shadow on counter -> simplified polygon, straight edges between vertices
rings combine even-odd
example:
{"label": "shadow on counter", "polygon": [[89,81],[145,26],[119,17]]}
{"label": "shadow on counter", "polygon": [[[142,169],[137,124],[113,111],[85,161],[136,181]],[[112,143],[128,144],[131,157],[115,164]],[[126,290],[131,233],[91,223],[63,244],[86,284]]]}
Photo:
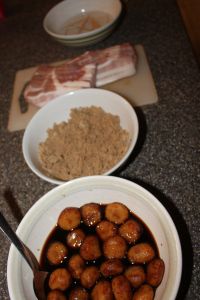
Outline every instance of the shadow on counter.
{"label": "shadow on counter", "polygon": [[153,194],[163,205],[167,210],[171,217],[176,227],[180,240],[182,251],[182,275],[178,293],[176,299],[177,300],[181,300],[185,299],[188,290],[190,285],[192,275],[193,265],[193,253],[192,244],[188,228],[183,217],[176,207],[172,202],[170,198],[167,197],[158,189],[141,180],[127,177],[122,177],[137,184],[138,184]]}
{"label": "shadow on counter", "polygon": [[16,199],[13,194],[10,188],[7,188],[4,192],[4,198],[10,209],[13,215],[13,216],[18,224],[20,223],[23,217],[22,211],[21,210],[18,204]]}
{"label": "shadow on counter", "polygon": [[138,138],[134,149],[133,150],[132,154],[130,156],[130,161],[133,161],[138,155],[140,153],[146,138],[147,130],[147,128],[145,116],[141,108],[139,107],[134,107],[134,109],[136,113],[138,120],[139,130],[138,134]]}
{"label": "shadow on counter", "polygon": [[[171,217],[176,227],[180,240],[182,251],[182,275],[178,293],[177,294],[176,300],[181,300],[185,299],[188,290],[190,285],[192,275],[193,265],[193,253],[192,244],[188,228],[182,216],[175,205],[173,203],[171,199],[167,197],[158,189],[139,179],[135,178],[130,178],[127,176],[120,176],[137,184],[138,184],[153,194],[163,205],[167,210]],[[139,133],[137,142],[135,147],[129,159],[125,162],[123,166],[111,175],[118,176],[119,174],[125,167],[129,162],[133,161],[137,157],[141,150],[145,141],[147,132],[147,127],[146,123],[145,116],[141,108],[138,107],[134,108],[138,118],[139,126]]]}
{"label": "shadow on counter", "polygon": [[[180,240],[182,251],[182,275],[179,290],[177,295],[176,300],[181,300],[185,299],[188,290],[190,285],[192,275],[193,265],[193,253],[192,244],[188,228],[183,217],[177,208],[173,203],[171,199],[167,197],[158,189],[139,179],[135,178],[130,178],[127,176],[120,176],[126,179],[132,181],[146,189],[154,195],[163,205],[167,210],[171,217],[176,227]],[[144,142],[146,138],[147,131],[147,127],[145,117],[141,108],[137,107],[135,109],[138,118],[139,126],[139,133],[138,140],[132,154],[124,165],[118,171],[113,174],[115,176],[119,176],[119,172],[123,170],[123,169],[129,162],[134,160],[140,152],[143,146]]]}

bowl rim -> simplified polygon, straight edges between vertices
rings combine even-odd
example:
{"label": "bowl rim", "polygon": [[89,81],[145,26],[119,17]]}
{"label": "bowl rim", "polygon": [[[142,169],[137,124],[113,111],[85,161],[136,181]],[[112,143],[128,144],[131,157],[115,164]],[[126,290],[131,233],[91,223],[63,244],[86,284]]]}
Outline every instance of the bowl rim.
{"label": "bowl rim", "polygon": [[136,144],[138,138],[139,130],[139,124],[136,112],[132,105],[123,97],[118,94],[108,90],[97,88],[84,88],[86,89],[81,89],[69,92],[56,98],[52,101],[48,103],[37,111],[36,113],[29,122],[24,132],[22,140],[22,150],[24,158],[26,162],[29,167],[37,176],[46,181],[55,184],[59,185],[65,183],[66,181],[47,176],[43,173],[37,168],[35,166],[29,158],[28,143],[29,135],[32,129],[32,126],[36,123],[40,116],[45,114],[45,112],[55,106],[58,101],[63,102],[65,101],[65,97],[70,97],[71,95],[75,95],[85,93],[93,94],[97,93],[101,93],[103,97],[104,94],[115,96],[116,101],[120,101],[125,106],[130,113],[131,118],[134,125],[134,136],[129,137],[131,138],[130,144],[124,156],[111,168],[101,175],[107,175],[111,174],[124,164],[128,158],[131,154]]}
{"label": "bowl rim", "polygon": [[80,47],[80,46],[96,44],[96,43],[101,41],[107,37],[111,34],[115,26],[114,22],[107,30],[102,31],[96,35],[83,38],[77,39],[64,39],[56,38],[55,36],[55,40],[61,43],[69,46]]}
{"label": "bowl rim", "polygon": [[122,4],[120,0],[116,0],[116,2],[118,6],[118,11],[115,17],[109,22],[99,28],[93,30],[88,32],[85,32],[78,34],[67,35],[63,34],[58,34],[52,31],[48,28],[47,23],[50,13],[52,13],[54,9],[61,5],[65,2],[67,2],[67,0],[62,0],[64,1],[60,2],[53,7],[49,10],[44,18],[43,23],[43,27],[46,32],[53,37],[59,39],[64,40],[68,40],[68,39],[72,41],[89,37],[94,36],[99,33],[103,31],[104,32],[110,27],[114,25],[116,23],[122,12]]}
{"label": "bowl rim", "polygon": [[112,23],[109,27],[110,28],[104,28],[106,29],[102,30],[96,34],[94,35],[88,35],[84,37],[74,38],[71,39],[70,36],[67,39],[64,35],[64,39],[63,37],[55,36],[51,36],[53,37],[57,40],[72,43],[77,43],[87,41],[89,42],[103,37],[114,29],[115,25],[115,22],[119,21],[117,19],[116,21]]}
{"label": "bowl rim", "polygon": [[[179,236],[175,225],[169,213],[162,203],[150,192],[146,189],[138,184],[129,180],[123,178],[111,176],[109,177],[97,175],[98,176],[91,176],[75,179],[65,183],[65,184],[55,187],[42,196],[27,212],[20,223],[16,231],[16,232],[20,238],[27,238],[28,232],[32,227],[35,219],[36,224],[38,219],[45,210],[52,205],[55,205],[55,195],[62,194],[66,192],[70,193],[74,190],[77,190],[77,186],[81,188],[98,187],[104,186],[110,187],[110,184],[114,188],[124,189],[128,191],[134,191],[142,194],[147,197],[150,204],[154,210],[161,212],[164,216],[167,221],[174,238],[175,245],[172,245],[176,248],[177,258],[173,265],[176,264],[176,271],[177,271],[174,282],[174,285],[171,291],[171,296],[166,300],[174,300],[177,294],[180,283],[182,271],[182,251]],[[11,245],[9,251],[8,259],[7,264],[7,279],[9,294],[12,300],[18,300],[16,293],[18,296],[20,292],[16,282],[20,283],[19,282],[20,280],[13,271],[13,263],[16,267],[17,262],[19,267],[22,262],[22,257],[15,248],[14,245]]]}

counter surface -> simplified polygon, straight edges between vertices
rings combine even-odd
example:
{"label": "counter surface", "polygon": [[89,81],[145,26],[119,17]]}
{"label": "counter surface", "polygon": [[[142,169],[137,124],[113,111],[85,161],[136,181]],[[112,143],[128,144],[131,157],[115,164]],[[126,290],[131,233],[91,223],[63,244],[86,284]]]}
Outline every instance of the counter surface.
{"label": "counter surface", "polygon": [[[194,55],[177,6],[174,0],[133,0],[128,1],[126,13],[120,24],[114,33],[104,41],[92,47],[78,48],[68,48],[50,39],[42,28],[42,21],[46,13],[56,1],[35,1],[29,0],[19,5],[14,1],[16,7],[10,10],[10,15],[0,23],[0,99],[1,103],[0,116],[0,168],[1,172],[0,187],[0,202],[1,210],[13,228],[16,229],[20,221],[27,211],[37,200],[54,186],[36,177],[27,166],[23,158],[21,145],[24,131],[11,132],[7,131],[8,116],[15,74],[18,70],[28,68],[43,63],[48,63],[65,59],[78,55],[87,50],[107,47],[116,44],[129,41],[135,44],[142,44],[146,52],[158,92],[159,102],[153,105],[136,108],[140,124],[140,133],[138,143],[130,161],[122,170],[115,175],[125,178],[140,184],[155,195],[167,209],[172,217],[179,233],[183,252],[183,276],[177,299],[199,299],[200,291],[200,265],[199,261],[200,253],[200,232],[199,228],[200,204],[200,187],[199,183],[200,175],[199,144],[200,116],[200,80],[199,67]],[[0,298],[4,300],[9,299],[7,287],[6,272],[7,258],[10,244],[1,234],[0,253]]]}

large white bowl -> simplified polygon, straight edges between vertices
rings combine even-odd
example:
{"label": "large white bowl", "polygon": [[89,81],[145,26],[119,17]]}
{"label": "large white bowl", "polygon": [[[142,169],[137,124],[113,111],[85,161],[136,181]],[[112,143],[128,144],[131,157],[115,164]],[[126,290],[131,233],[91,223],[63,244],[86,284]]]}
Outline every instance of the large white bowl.
{"label": "large white bowl", "polygon": [[54,184],[62,184],[64,181],[52,178],[46,175],[42,169],[40,164],[38,152],[39,143],[44,141],[47,137],[47,129],[53,127],[54,123],[59,123],[63,121],[67,121],[69,117],[71,108],[85,107],[92,106],[92,105],[101,107],[105,111],[119,116],[121,127],[125,129],[129,132],[131,140],[127,151],[120,161],[104,174],[96,174],[99,175],[109,175],[119,168],[127,159],[130,155],[136,143],[138,135],[138,122],[136,114],[132,106],[122,97],[115,93],[101,89],[94,89],[83,89],[68,93],[52,101],[39,110],[31,120],[28,125],[24,133],[22,144],[22,150],[26,162],[32,171],[41,178]]}
{"label": "large white bowl", "polygon": [[[46,32],[57,41],[69,46],[80,46],[92,44],[96,43],[106,38],[113,30],[117,24],[117,22],[121,13],[122,7],[120,0],[82,0],[66,0],[59,3],[50,10],[45,17],[43,22],[43,26]],[[98,28],[88,32],[84,32],[79,34],[67,35],[69,34],[64,34],[63,29],[67,21],[76,16],[83,14],[87,14],[96,11],[106,13],[110,15],[110,21],[99,28]]]}
{"label": "large white bowl", "polygon": [[[150,193],[140,186],[127,180],[115,177],[99,176],[94,176],[90,177],[85,177],[73,180],[55,188],[39,199],[27,213],[21,222],[17,230],[19,237],[31,248],[38,259],[45,241],[49,234],[56,224],[57,219],[61,211],[66,207],[72,206],[79,207],[86,203],[92,202],[101,203],[108,203],[117,201],[123,203],[148,226],[154,237],[158,247],[160,256],[164,260],[165,266],[165,271],[163,279],[156,291],[155,300],[174,300],[179,287],[182,270],[182,253],[179,238],[174,224],[169,214],[159,201]],[[13,245],[12,245],[8,256],[7,273],[8,287],[11,300],[36,300],[33,289],[32,281],[33,277],[29,267]]]}

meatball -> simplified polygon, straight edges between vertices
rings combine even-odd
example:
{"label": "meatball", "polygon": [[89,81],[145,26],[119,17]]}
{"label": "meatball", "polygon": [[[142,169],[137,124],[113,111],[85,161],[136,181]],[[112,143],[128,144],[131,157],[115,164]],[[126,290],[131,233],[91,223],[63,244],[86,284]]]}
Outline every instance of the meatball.
{"label": "meatball", "polygon": [[117,229],[116,225],[111,222],[107,221],[108,220],[104,220],[102,221],[97,225],[96,230],[97,233],[100,238],[100,239],[104,241],[110,237],[111,237],[117,234]]}
{"label": "meatball", "polygon": [[88,203],[90,204],[86,204],[81,207],[81,213],[83,222],[88,226],[92,226],[96,224],[101,221],[101,214],[100,205],[95,203]]}
{"label": "meatball", "polygon": [[105,217],[110,221],[116,224],[121,224],[125,222],[128,218],[129,214],[128,208],[124,205],[120,203],[115,202],[107,205],[105,211]]}
{"label": "meatball", "polygon": [[72,289],[69,296],[69,300],[88,300],[89,298],[88,292],[83,288],[81,287],[75,287],[77,288]]}
{"label": "meatball", "polygon": [[121,275],[120,275],[116,277],[112,280],[112,289],[116,300],[131,300],[132,298],[132,293],[131,286],[129,282],[125,276]]}
{"label": "meatball", "polygon": [[118,275],[123,272],[124,267],[122,261],[118,259],[111,259],[102,263],[100,267],[100,271],[104,277],[115,276],[113,275]]}
{"label": "meatball", "polygon": [[131,263],[144,263],[148,262],[154,258],[155,257],[155,253],[154,249],[149,245],[151,244],[145,243],[140,243],[138,244],[133,246],[129,249],[128,254],[128,258]]}
{"label": "meatball", "polygon": [[70,285],[72,280],[71,275],[67,269],[63,268],[57,268],[59,269],[55,269],[50,275],[49,280],[49,286],[51,290],[55,290],[57,289],[63,291],[65,291]]}
{"label": "meatball", "polygon": [[100,273],[99,274],[99,269],[95,266],[90,266],[86,268],[81,275],[81,280],[80,278],[82,286],[89,289],[90,288],[95,285],[95,284],[99,277]]}
{"label": "meatball", "polygon": [[137,222],[131,219],[130,219],[125,222],[125,223],[121,225],[119,229],[119,233],[129,244],[134,243],[141,237],[142,233],[142,229],[141,225]]}
{"label": "meatball", "polygon": [[86,260],[94,260],[100,257],[101,256],[101,252],[98,238],[94,235],[88,235],[84,240],[80,248],[80,255]]}
{"label": "meatball", "polygon": [[85,232],[84,234],[83,230],[79,229],[74,229],[74,230],[68,233],[67,238],[67,243],[69,247],[74,248],[79,248],[81,245],[85,237]]}
{"label": "meatball", "polygon": [[142,285],[134,294],[132,300],[153,300],[154,298],[154,292],[152,287],[146,284]]}
{"label": "meatball", "polygon": [[68,253],[68,249],[67,248],[63,243],[56,241],[51,243],[47,250],[47,258],[50,263],[50,264],[57,265],[61,263],[66,257]]}
{"label": "meatball", "polygon": [[146,279],[146,275],[144,270],[142,266],[130,266],[130,267],[126,269],[124,274],[129,281],[131,283],[132,287],[137,288],[144,283],[145,279]]}
{"label": "meatball", "polygon": [[63,293],[61,291],[57,290],[52,290],[54,291],[51,291],[48,293],[47,300],[67,300],[67,299]]}
{"label": "meatball", "polygon": [[163,260],[159,258],[155,258],[157,259],[154,259],[150,262],[148,263],[147,268],[147,283],[154,287],[156,287],[161,283],[164,273],[165,266]]}
{"label": "meatball", "polygon": [[59,216],[58,221],[58,223],[59,227],[65,230],[71,230],[79,226],[81,219],[81,215],[79,209],[74,207],[69,207],[64,209]]}
{"label": "meatball", "polygon": [[117,258],[122,258],[124,257],[126,253],[127,247],[125,240],[120,236],[119,235],[115,235],[115,236],[108,239],[104,242],[103,247],[104,254],[108,259]]}
{"label": "meatball", "polygon": [[78,254],[74,254],[69,260],[68,265],[69,270],[71,273],[72,277],[76,279],[80,279],[82,273],[85,267],[85,263],[82,257]]}
{"label": "meatball", "polygon": [[95,286],[92,291],[91,295],[91,299],[94,300],[113,300],[114,298],[111,285],[109,281],[99,281]]}

